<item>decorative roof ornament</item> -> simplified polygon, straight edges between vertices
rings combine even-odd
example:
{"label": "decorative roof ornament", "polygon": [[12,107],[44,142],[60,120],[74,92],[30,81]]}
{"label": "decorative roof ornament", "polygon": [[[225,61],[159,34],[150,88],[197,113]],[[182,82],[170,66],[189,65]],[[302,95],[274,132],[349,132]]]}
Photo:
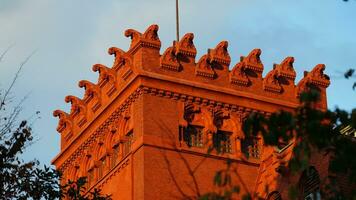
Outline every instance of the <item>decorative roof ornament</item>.
{"label": "decorative roof ornament", "polygon": [[71,110],[70,115],[75,116],[78,114],[86,115],[86,105],[83,100],[77,97],[72,95],[69,95],[65,97],[65,102],[67,103],[71,103]]}
{"label": "decorative roof ornament", "polygon": [[195,58],[197,51],[193,42],[194,36],[194,34],[192,33],[187,33],[179,40],[181,41],[176,42],[174,46],[176,47],[176,55],[180,54],[191,57]]}
{"label": "decorative roof ornament", "polygon": [[330,83],[330,78],[325,73],[324,75],[325,65],[323,64],[318,64],[313,68],[311,72],[305,72],[304,75],[303,79],[300,80],[296,87],[296,96],[299,97],[302,92],[308,90],[308,86],[314,86],[324,88],[328,87]]}
{"label": "decorative roof ornament", "polygon": [[326,68],[324,64],[317,64],[307,76],[311,77],[310,78],[311,83],[317,86],[325,88],[329,86],[330,82],[330,77],[324,73],[325,68]]}
{"label": "decorative roof ornament", "polygon": [[222,41],[213,49],[208,49],[208,53],[200,58],[196,66],[196,75],[198,76],[202,76],[208,78],[213,79],[217,76],[213,68],[215,64],[219,64],[227,66],[230,64],[231,59],[227,50],[228,45],[228,41]]}
{"label": "decorative roof ornament", "polygon": [[230,64],[231,60],[230,56],[227,49],[228,45],[228,42],[226,41],[222,41],[213,49],[209,49],[208,51],[209,59],[210,63],[217,62],[215,63],[223,64],[228,66]]}
{"label": "decorative roof ornament", "polygon": [[138,45],[142,45],[140,46],[145,47],[160,49],[161,45],[160,38],[159,40],[158,34],[159,26],[155,24],[149,26],[143,34],[133,29],[129,29],[125,31],[124,35],[131,38],[131,41],[130,48],[129,52],[134,53],[137,49]]}
{"label": "decorative roof ornament", "polygon": [[274,69],[270,71],[263,80],[263,87],[265,91],[273,92],[276,93],[280,93],[282,90],[282,88],[279,82],[278,77],[278,71],[275,69]]}
{"label": "decorative roof ornament", "polygon": [[203,55],[199,60],[196,66],[195,71],[195,72],[197,76],[201,76],[206,78],[213,79],[215,78],[215,72],[212,67],[210,61],[209,63],[208,55]]}
{"label": "decorative roof ornament", "polygon": [[94,97],[100,99],[101,95],[100,87],[97,85],[89,81],[85,80],[80,80],[82,81],[79,81],[78,85],[80,88],[84,88],[85,90],[84,98],[82,99],[90,99]]}
{"label": "decorative roof ornament", "polygon": [[291,79],[294,81],[296,76],[296,73],[293,66],[294,61],[294,57],[288,57],[284,59],[281,64],[274,64],[274,67],[277,72],[277,73],[279,77],[283,77]]}
{"label": "decorative roof ornament", "polygon": [[93,64],[92,70],[95,72],[99,72],[99,78],[98,82],[100,85],[104,82],[109,81],[111,83],[115,83],[116,81],[116,75],[115,71],[111,68],[108,68],[107,66],[100,64],[95,64],[94,66]]}
{"label": "decorative roof ornament", "polygon": [[126,65],[131,65],[132,63],[131,59],[126,53],[126,52],[119,48],[115,47],[112,47],[108,49],[108,53],[109,55],[113,55],[115,56],[115,60],[113,66],[111,67],[117,70],[122,66]]}
{"label": "decorative roof ornament", "polygon": [[249,69],[256,72],[261,73],[263,72],[264,67],[260,59],[261,51],[262,53],[261,49],[253,49],[249,54],[247,57],[241,57],[242,62],[244,62],[246,70],[247,69]]}
{"label": "decorative roof ornament", "polygon": [[180,69],[180,65],[178,61],[178,59],[176,55],[175,44],[173,44],[173,46],[167,48],[164,52],[160,59],[160,66],[164,69],[175,71],[179,71]]}
{"label": "decorative roof ornament", "polygon": [[59,122],[57,127],[57,131],[61,133],[64,132],[65,129],[71,130],[72,128],[72,120],[71,116],[67,113],[61,110],[56,110],[53,112],[53,116],[59,118]]}
{"label": "decorative roof ornament", "polygon": [[234,84],[238,85],[247,86],[249,84],[249,80],[247,75],[246,74],[245,70],[245,66],[244,62],[239,62],[234,66],[232,70],[229,74],[229,78],[231,83]]}

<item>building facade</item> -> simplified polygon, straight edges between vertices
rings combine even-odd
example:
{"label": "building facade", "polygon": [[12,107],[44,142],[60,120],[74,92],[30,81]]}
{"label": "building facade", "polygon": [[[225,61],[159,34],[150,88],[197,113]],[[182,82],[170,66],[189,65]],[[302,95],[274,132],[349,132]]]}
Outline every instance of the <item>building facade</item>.
{"label": "building facade", "polygon": [[[322,64],[317,65],[295,85],[296,72],[293,67],[294,57],[288,57],[262,77],[264,67],[260,59],[261,49],[254,49],[248,56],[241,56],[240,61],[229,70],[231,60],[227,49],[229,44],[224,40],[204,55],[196,62],[197,51],[193,43],[194,35],[189,32],[160,54],[161,41],[158,36],[158,25],[152,25],[143,33],[130,29],[125,31],[125,36],[131,38],[131,44],[127,52],[115,47],[109,48],[108,53],[116,57],[111,68],[98,63],[93,66],[93,71],[99,73],[98,82],[94,83],[85,80],[79,81],[79,87],[86,89],[83,97],[67,96],[64,100],[72,105],[69,113],[59,110],[54,111],[54,116],[59,117],[59,123],[57,129],[61,136],[61,151],[53,161],[54,165],[63,172],[64,180],[73,179],[83,176],[88,178],[87,189],[100,188],[104,194],[111,194],[113,199],[192,199],[205,193],[218,190],[214,184],[215,172],[227,168],[226,160],[232,161],[235,170],[231,181],[241,188],[240,195],[250,193],[264,199],[288,199],[288,185],[278,171],[290,158],[293,143],[280,148],[264,146],[262,137],[245,137],[242,128],[243,121],[250,113],[257,112],[267,116],[279,110],[293,111],[300,105],[298,97],[308,84],[319,88],[321,92],[320,109],[326,109],[326,89],[329,84],[329,79],[323,72],[326,67]],[[298,181],[305,181],[300,189],[303,197],[317,193],[321,178],[327,175],[327,160],[316,157],[312,162],[312,173],[304,174]]]}

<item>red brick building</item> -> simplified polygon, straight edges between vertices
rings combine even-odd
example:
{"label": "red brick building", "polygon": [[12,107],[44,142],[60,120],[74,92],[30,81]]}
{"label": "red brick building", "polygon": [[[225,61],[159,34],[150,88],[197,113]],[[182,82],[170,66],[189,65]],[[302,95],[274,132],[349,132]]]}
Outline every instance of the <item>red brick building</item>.
{"label": "red brick building", "polygon": [[[280,109],[292,111],[299,105],[298,96],[308,83],[320,88],[321,100],[318,106],[322,109],[326,109],[326,88],[329,84],[329,79],[323,73],[325,66],[321,64],[317,65],[295,85],[296,72],[293,68],[294,57],[288,57],[279,64],[275,64],[272,70],[262,77],[264,67],[260,59],[261,49],[254,49],[248,56],[241,56],[240,62],[229,69],[231,59],[227,49],[228,44],[225,40],[221,42],[196,61],[197,52],[193,42],[194,36],[191,32],[186,34],[160,55],[161,42],[157,34],[158,26],[153,24],[143,33],[130,29],[124,35],[131,38],[131,45],[127,52],[115,47],[109,48],[108,53],[116,57],[111,68],[97,63],[93,67],[93,71],[100,73],[97,83],[81,80],[78,86],[85,89],[84,97],[67,96],[64,100],[72,105],[69,113],[58,110],[54,111],[54,116],[59,116],[59,124],[57,130],[61,136],[61,150],[58,156],[53,160],[53,164],[64,173],[64,179],[75,179],[81,176],[88,176],[88,188],[101,188],[105,194],[112,194],[112,199],[188,199],[209,192],[218,190],[213,183],[215,172],[226,167],[226,160],[231,159],[237,171],[233,178],[233,182],[241,187],[241,194],[250,193],[266,199],[288,199],[288,183],[277,170],[290,159],[293,142],[282,149],[264,146],[261,137],[246,138],[241,127],[244,119],[250,112],[258,112],[267,116]],[[313,166],[311,174],[302,174],[298,180],[303,186],[299,188],[302,199],[318,191],[321,178],[327,175],[327,160],[316,157],[312,162]],[[208,147],[215,147],[213,151],[208,153]]]}

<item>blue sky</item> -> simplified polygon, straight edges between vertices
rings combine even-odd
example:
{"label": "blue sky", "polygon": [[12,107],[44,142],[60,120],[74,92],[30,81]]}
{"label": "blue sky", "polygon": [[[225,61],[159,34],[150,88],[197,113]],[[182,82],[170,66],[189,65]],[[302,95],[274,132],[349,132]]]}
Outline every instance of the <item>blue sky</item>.
{"label": "blue sky", "polygon": [[[58,120],[52,116],[52,111],[58,108],[69,112],[69,105],[64,103],[64,96],[71,94],[82,97],[84,91],[77,86],[79,80],[86,79],[95,82],[98,75],[91,71],[91,66],[96,63],[111,65],[113,57],[107,55],[107,49],[113,45],[127,50],[130,40],[123,35],[124,30],[131,28],[143,31],[152,23],[160,26],[159,35],[162,42],[161,52],[170,45],[175,38],[175,0],[91,0],[0,0],[0,53],[10,46],[14,45],[0,64],[0,88],[8,86],[20,63],[36,49],[36,52],[23,69],[13,91],[12,95],[19,99],[28,94],[30,94],[23,106],[22,118],[30,119],[36,111],[41,111],[41,118],[34,122],[33,129],[38,141],[28,148],[25,155],[26,159],[37,157],[43,164],[48,164],[59,151],[59,135],[56,130]],[[197,59],[221,40],[229,40],[229,51],[232,58],[232,66],[236,63],[241,55],[247,55],[253,48],[262,48],[261,58],[265,66],[264,75],[272,68],[273,63],[279,63],[287,56],[295,56],[295,68],[298,73],[297,82],[301,78],[303,71],[312,69],[319,62],[327,65],[326,73],[330,75],[332,83],[327,91],[329,108],[340,107],[348,110],[356,106],[356,92],[351,89],[352,81],[342,79],[342,72],[351,67],[356,67],[356,0],[346,3],[341,0],[196,0],[180,0],[181,34],[192,31],[195,35],[194,41],[198,51]]]}

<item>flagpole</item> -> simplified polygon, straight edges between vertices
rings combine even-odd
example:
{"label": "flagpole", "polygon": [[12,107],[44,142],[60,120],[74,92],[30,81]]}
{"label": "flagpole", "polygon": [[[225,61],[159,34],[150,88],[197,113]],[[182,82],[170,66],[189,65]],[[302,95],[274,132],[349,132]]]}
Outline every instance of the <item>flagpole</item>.
{"label": "flagpole", "polygon": [[179,41],[179,13],[178,6],[179,8],[178,0],[176,0],[176,29],[177,41]]}

